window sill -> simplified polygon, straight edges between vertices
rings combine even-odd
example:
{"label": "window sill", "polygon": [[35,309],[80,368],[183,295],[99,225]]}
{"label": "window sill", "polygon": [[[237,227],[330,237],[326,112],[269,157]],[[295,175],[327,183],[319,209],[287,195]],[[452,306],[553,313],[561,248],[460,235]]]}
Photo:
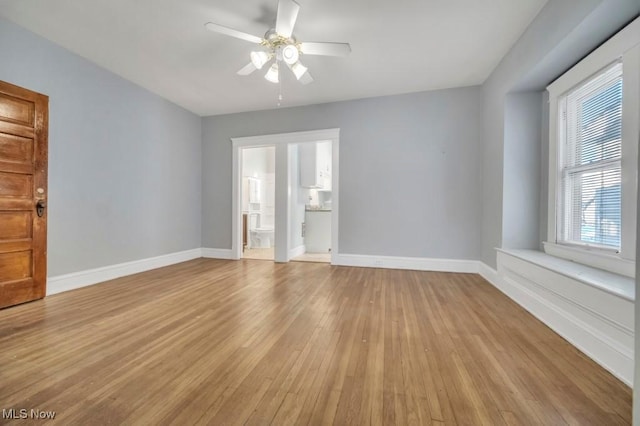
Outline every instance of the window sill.
{"label": "window sill", "polygon": [[587,265],[597,270],[598,269],[606,271],[631,278],[635,278],[635,262],[604,251],[598,250],[592,250],[547,242],[543,242],[545,253],[551,256],[574,262],[578,264]]}
{"label": "window sill", "polygon": [[584,265],[568,260],[563,259],[535,250],[497,249],[501,252],[521,259],[549,270],[566,276],[585,284],[596,288],[630,301],[635,301],[635,280],[629,277]]}

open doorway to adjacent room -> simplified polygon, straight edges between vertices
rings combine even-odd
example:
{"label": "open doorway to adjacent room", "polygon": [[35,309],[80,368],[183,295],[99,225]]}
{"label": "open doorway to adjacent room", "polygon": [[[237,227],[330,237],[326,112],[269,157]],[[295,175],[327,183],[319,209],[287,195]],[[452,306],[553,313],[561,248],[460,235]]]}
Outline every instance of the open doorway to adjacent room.
{"label": "open doorway to adjacent room", "polygon": [[291,202],[290,227],[292,231],[290,235],[291,255],[291,261],[320,262],[331,263],[331,242],[332,188],[332,141],[320,141],[296,144],[292,148],[290,154],[290,186]]}
{"label": "open doorway to adjacent room", "polygon": [[255,147],[241,149],[242,161],[242,183],[241,187],[242,209],[242,257],[250,259],[274,260],[275,246],[275,146]]}

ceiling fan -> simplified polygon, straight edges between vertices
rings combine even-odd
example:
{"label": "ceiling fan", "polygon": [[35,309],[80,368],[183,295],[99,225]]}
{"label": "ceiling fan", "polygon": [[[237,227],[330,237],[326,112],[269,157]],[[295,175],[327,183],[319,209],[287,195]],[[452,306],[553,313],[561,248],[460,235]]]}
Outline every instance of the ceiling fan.
{"label": "ceiling fan", "polygon": [[249,34],[211,22],[206,23],[205,27],[214,32],[237,38],[260,45],[264,48],[250,53],[251,62],[236,73],[240,75],[248,75],[274,61],[264,76],[269,82],[279,83],[279,72],[280,64],[284,63],[302,84],[312,83],[313,79],[305,66],[299,61],[300,55],[315,55],[344,57],[350,54],[351,50],[349,43],[317,42],[300,42],[293,36],[293,32],[300,6],[295,0],[279,0],[275,28],[268,29],[263,38]]}

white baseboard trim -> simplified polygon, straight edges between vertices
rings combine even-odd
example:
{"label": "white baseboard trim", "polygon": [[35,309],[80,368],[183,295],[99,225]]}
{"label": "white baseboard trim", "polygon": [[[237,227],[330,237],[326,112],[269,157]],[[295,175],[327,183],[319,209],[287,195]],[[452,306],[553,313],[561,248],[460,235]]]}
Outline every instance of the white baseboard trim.
{"label": "white baseboard trim", "polygon": [[306,253],[306,249],[305,245],[301,245],[299,246],[289,250],[289,259],[292,259],[298,256],[302,255]]}
{"label": "white baseboard trim", "polygon": [[202,248],[202,257],[206,258],[221,259],[230,260],[234,260],[233,250],[228,249],[204,248]]}
{"label": "white baseboard trim", "polygon": [[476,260],[466,260],[431,258],[397,257],[393,256],[379,256],[336,253],[332,260],[332,264],[340,266],[368,267],[375,268],[398,269],[426,271],[452,272],[463,273],[478,273],[479,262]]}
{"label": "white baseboard trim", "polygon": [[480,261],[478,261],[479,267],[478,273],[486,280],[493,285],[497,287],[497,283],[499,278],[497,271],[486,264]]}
{"label": "white baseboard trim", "polygon": [[[596,314],[591,313],[577,302],[568,303],[551,292],[547,291],[529,279],[511,270],[503,270],[501,266],[497,271],[485,264],[480,262],[479,274],[499,290],[526,310],[627,385],[633,388],[634,357],[632,348],[627,347],[622,340],[616,340],[611,336],[620,334],[616,331],[610,334],[602,331],[611,327],[607,320]],[[608,296],[603,292],[603,299]]]}
{"label": "white baseboard trim", "polygon": [[51,295],[79,288],[130,275],[202,257],[202,250],[199,248],[159,256],[102,267],[63,275],[48,277],[47,282],[47,295]]}

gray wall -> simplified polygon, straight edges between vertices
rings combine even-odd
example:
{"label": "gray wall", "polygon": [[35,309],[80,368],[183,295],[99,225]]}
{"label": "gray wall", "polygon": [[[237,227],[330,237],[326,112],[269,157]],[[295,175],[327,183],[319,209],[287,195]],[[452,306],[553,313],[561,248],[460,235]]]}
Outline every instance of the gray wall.
{"label": "gray wall", "polygon": [[480,91],[478,87],[436,91],[293,108],[208,117],[203,120],[203,247],[231,249],[231,137],[249,136],[340,127],[340,225],[339,253],[441,258],[478,259],[480,252],[481,179],[480,170]]}
{"label": "gray wall", "polygon": [[[513,125],[504,121],[511,118],[505,114],[508,93],[525,92],[542,92],[547,85],[640,13],[640,2],[636,0],[549,0],[529,27],[496,68],[482,86],[482,117],[483,147],[482,154],[483,196],[481,261],[492,267],[496,267],[495,247],[502,247],[505,243],[503,232],[505,228],[503,213],[511,211],[510,200],[505,201],[506,194],[504,184],[512,179],[511,172],[521,166],[515,160],[527,161],[526,156],[516,152],[518,145],[505,146],[505,129]],[[533,148],[530,144],[537,139],[533,133],[544,127],[541,111],[536,117],[531,116],[525,126],[532,131],[522,138],[522,149],[526,152],[531,152]],[[541,200],[545,200],[546,192],[541,185],[542,179],[535,177],[540,171],[523,162],[522,167],[529,171],[529,175],[520,177],[532,183],[531,192],[539,194]],[[520,223],[526,234],[526,245],[530,245],[529,238],[546,223],[539,217],[538,222]],[[506,244],[510,244],[515,236],[510,232]],[[506,224],[508,230],[513,229],[509,218]],[[506,162],[510,175],[505,175]],[[506,151],[511,158],[505,158]]]}
{"label": "gray wall", "polygon": [[540,195],[539,191],[541,159],[540,154],[541,130],[542,92],[509,93],[505,99],[504,153],[503,182],[503,209],[502,248],[536,249],[540,247],[539,233]]}
{"label": "gray wall", "polygon": [[201,161],[201,118],[5,20],[0,19],[0,79],[50,96],[49,168],[48,275],[53,276],[201,247]]}

